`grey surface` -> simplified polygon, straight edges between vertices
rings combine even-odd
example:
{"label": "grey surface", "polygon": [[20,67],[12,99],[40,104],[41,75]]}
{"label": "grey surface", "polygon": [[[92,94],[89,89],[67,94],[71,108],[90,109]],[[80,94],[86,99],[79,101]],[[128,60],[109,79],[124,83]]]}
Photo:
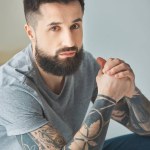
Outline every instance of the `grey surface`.
{"label": "grey surface", "polygon": [[[93,53],[95,57],[100,56],[105,58],[114,57],[118,57],[124,60],[130,64],[134,71],[136,76],[136,83],[143,93],[150,99],[150,85],[149,87],[150,79],[150,58],[149,60],[150,54],[150,1],[148,0],[86,0],[86,8],[84,20],[84,45],[85,49]],[[28,42],[28,40],[23,29],[24,21],[22,6],[22,0],[14,0],[12,1],[8,0],[0,1],[0,21],[1,19],[0,28],[0,51],[8,51],[17,50],[24,47]],[[129,133],[126,129],[114,122],[111,122],[107,138],[126,133]]]}

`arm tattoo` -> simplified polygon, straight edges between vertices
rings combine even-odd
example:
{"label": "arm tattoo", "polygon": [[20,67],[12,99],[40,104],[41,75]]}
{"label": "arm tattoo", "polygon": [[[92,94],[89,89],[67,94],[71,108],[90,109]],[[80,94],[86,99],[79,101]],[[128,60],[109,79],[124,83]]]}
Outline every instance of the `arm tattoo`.
{"label": "arm tattoo", "polygon": [[96,150],[102,148],[105,138],[112,111],[115,105],[115,102],[111,99],[107,97],[100,95],[98,95],[91,110],[85,120],[82,126],[78,132],[77,132],[72,141],[65,146],[64,150]]}
{"label": "arm tattoo", "polygon": [[116,105],[112,112],[112,114],[111,118],[116,121],[124,125],[124,127],[125,125],[126,127],[129,122],[129,109],[127,104],[125,100],[126,99],[123,99],[119,101]]}
{"label": "arm tattoo", "polygon": [[17,138],[19,142],[23,149],[24,150],[59,150],[66,144],[64,139],[54,127],[51,126],[53,125],[46,125],[32,132],[26,134],[18,135]]}
{"label": "arm tattoo", "polygon": [[42,143],[45,148],[49,149],[53,149],[55,148],[57,150],[58,148],[58,150],[62,148],[65,144],[65,140],[64,139],[53,126],[52,128],[52,125],[45,125],[45,126],[39,129],[34,132],[31,132],[32,136],[36,137],[35,138],[35,139],[39,139],[35,141]]}
{"label": "arm tattoo", "polygon": [[28,133],[26,134],[18,135],[16,136],[18,141],[21,146],[23,150],[39,150],[39,148],[37,144],[34,140],[34,138],[30,135],[32,134]]}
{"label": "arm tattoo", "polygon": [[119,103],[118,102],[112,113],[112,119],[113,119],[122,124],[132,131],[138,134],[143,135],[150,135],[150,108],[150,103],[148,99],[137,89],[137,93],[131,98],[124,97]]}
{"label": "arm tattoo", "polygon": [[110,119],[112,111],[116,104],[113,100],[107,97],[102,95],[98,95],[96,100],[95,100],[94,104],[86,118],[81,127],[70,142],[66,143],[64,139],[60,134],[53,126],[48,124],[32,132],[25,134],[16,136],[19,142],[23,149],[24,150],[93,150],[102,149]]}

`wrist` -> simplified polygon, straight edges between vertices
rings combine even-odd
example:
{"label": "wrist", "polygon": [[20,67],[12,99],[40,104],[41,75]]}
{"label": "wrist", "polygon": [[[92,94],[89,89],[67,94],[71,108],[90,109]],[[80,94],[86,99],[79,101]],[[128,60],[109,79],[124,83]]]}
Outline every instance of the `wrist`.
{"label": "wrist", "polygon": [[109,96],[101,94],[98,94],[96,100],[101,99],[106,99],[113,102],[113,103],[117,103],[115,102],[117,101]]}

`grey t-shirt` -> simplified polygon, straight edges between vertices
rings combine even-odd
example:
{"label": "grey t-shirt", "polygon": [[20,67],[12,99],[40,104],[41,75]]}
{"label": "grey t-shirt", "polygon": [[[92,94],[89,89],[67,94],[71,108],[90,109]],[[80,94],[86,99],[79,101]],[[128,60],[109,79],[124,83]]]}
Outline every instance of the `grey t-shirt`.
{"label": "grey t-shirt", "polygon": [[84,58],[82,63],[80,67],[76,73],[70,76],[66,76],[64,85],[62,90],[60,94],[58,95],[49,90],[44,81],[40,76],[32,57],[32,49],[30,44],[29,46],[17,54],[9,61],[5,64],[0,67],[0,150],[22,150],[17,140],[15,135],[23,134],[34,130],[50,122],[64,137],[68,141],[72,138],[75,133],[80,127],[82,123],[88,108],[90,102],[94,96],[96,96],[95,92],[96,84],[95,80],[99,67],[96,62],[92,55],[87,52],[84,52]]}

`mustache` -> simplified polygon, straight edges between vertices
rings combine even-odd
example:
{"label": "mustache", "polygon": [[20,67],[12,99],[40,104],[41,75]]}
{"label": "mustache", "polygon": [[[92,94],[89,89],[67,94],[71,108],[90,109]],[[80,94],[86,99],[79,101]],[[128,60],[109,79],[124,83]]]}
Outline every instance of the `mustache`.
{"label": "mustache", "polygon": [[56,55],[58,55],[60,53],[68,51],[73,51],[78,52],[78,47],[74,46],[73,47],[69,47],[61,48],[57,50]]}

